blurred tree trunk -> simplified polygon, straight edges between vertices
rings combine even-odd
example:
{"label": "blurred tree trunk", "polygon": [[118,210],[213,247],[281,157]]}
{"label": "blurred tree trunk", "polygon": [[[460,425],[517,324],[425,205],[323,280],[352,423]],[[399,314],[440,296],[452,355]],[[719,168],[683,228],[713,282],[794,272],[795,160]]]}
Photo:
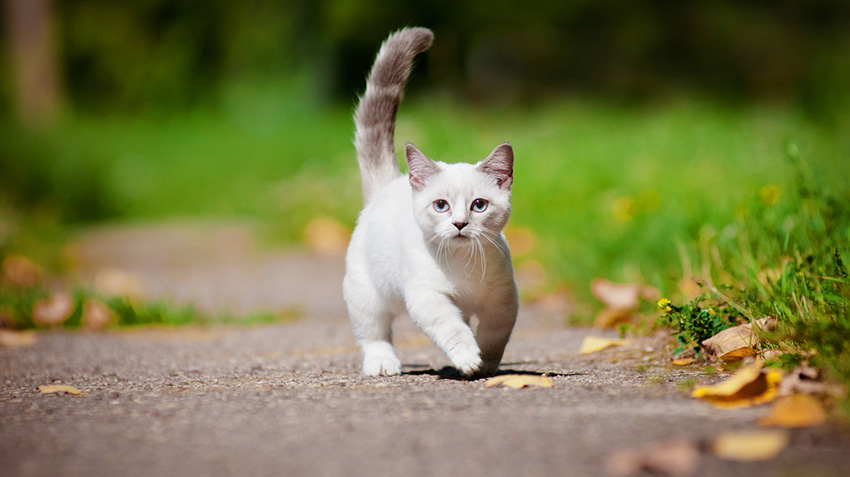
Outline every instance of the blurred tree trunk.
{"label": "blurred tree trunk", "polygon": [[52,7],[51,0],[4,0],[6,11],[6,29],[9,33],[12,67],[14,75],[14,98],[19,118],[25,124],[36,127],[47,127],[56,119],[59,112],[61,100],[56,63],[56,47],[54,40]]}

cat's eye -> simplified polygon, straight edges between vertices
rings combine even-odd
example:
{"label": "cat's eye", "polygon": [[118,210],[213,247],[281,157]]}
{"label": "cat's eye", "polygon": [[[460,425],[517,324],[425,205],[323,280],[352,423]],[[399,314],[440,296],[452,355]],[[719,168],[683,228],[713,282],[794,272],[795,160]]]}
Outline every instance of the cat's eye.
{"label": "cat's eye", "polygon": [[487,200],[479,198],[480,199],[475,199],[472,203],[471,210],[475,212],[480,212],[478,213],[484,212],[487,208],[489,203]]}
{"label": "cat's eye", "polygon": [[449,211],[449,205],[447,201],[445,200],[440,199],[433,202],[433,206],[436,211],[442,213]]}

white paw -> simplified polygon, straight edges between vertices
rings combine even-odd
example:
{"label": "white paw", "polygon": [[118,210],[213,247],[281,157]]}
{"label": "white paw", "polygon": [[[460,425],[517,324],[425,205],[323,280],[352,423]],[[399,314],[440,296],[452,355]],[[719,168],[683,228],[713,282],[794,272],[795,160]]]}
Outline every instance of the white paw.
{"label": "white paw", "polygon": [[402,364],[395,354],[392,345],[387,342],[370,342],[362,344],[364,360],[363,363],[363,373],[367,376],[384,376],[400,375]]}
{"label": "white paw", "polygon": [[363,370],[364,375],[369,376],[386,376],[399,375],[401,372],[401,362],[395,357],[368,357],[364,359]]}
{"label": "white paw", "polygon": [[465,375],[470,376],[476,374],[483,364],[482,360],[477,350],[467,349],[468,350],[456,351],[451,354],[450,358],[454,367],[459,370]]}

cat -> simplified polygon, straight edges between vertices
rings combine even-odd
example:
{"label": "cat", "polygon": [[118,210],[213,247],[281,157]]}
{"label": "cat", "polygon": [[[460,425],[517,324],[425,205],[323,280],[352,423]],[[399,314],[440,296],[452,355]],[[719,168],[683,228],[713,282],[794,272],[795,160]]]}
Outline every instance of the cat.
{"label": "cat", "polygon": [[393,350],[391,325],[395,317],[406,312],[415,324],[447,355],[453,366],[467,377],[486,377],[496,373],[517,317],[518,301],[509,248],[502,231],[510,215],[511,186],[513,182],[513,150],[509,142],[498,145],[482,162],[449,164],[433,161],[409,142],[404,149],[409,172],[405,177],[399,170],[393,142],[396,115],[414,56],[428,49],[433,41],[432,31],[422,28],[405,28],[389,36],[381,46],[354,115],[356,148],[363,186],[364,205],[347,250],[343,292],[351,321],[363,354],[363,373],[368,376],[399,375],[403,366]]}

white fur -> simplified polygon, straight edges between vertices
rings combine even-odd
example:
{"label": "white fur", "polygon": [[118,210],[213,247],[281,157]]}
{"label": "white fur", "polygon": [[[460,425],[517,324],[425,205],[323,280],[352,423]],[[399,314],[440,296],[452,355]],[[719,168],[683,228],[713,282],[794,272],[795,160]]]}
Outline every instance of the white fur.
{"label": "white fur", "polygon": [[[417,326],[447,355],[455,367],[466,375],[485,376],[495,374],[515,322],[518,307],[509,248],[502,232],[510,214],[510,181],[505,180],[512,166],[513,156],[509,144],[498,147],[489,158],[478,164],[447,164],[431,161],[409,144],[407,154],[412,175],[398,177],[375,193],[361,213],[348,249],[343,289],[351,320],[363,353],[363,373],[369,376],[400,374],[402,365],[393,351],[391,325],[394,318],[406,312]],[[474,199],[486,199],[489,203],[484,213],[471,210]],[[436,212],[433,203],[440,199],[448,201],[449,212]],[[474,316],[478,324],[475,332],[469,325]],[[468,223],[460,231],[454,223]],[[510,164],[504,162],[505,150],[509,154]],[[492,171],[500,168],[503,177]]]}

